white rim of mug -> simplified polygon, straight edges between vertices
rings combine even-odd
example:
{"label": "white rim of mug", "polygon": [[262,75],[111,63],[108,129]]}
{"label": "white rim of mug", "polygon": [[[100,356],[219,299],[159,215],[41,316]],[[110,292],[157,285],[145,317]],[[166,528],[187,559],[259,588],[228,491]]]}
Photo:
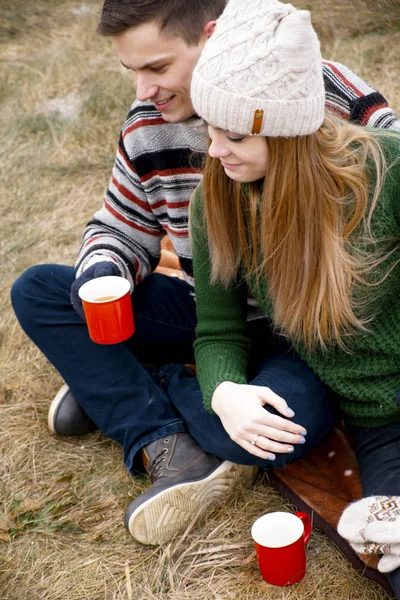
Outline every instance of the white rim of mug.
{"label": "white rim of mug", "polygon": [[[253,524],[251,531],[252,539],[261,546],[268,548],[282,548],[291,545],[300,539],[304,534],[304,525],[301,519],[292,513],[280,511],[265,514],[258,518]],[[284,524],[290,524],[290,530],[294,529],[293,533],[288,540],[287,536],[281,543],[273,542],[267,539],[267,536],[272,534],[275,538],[279,536],[282,538],[282,529]],[[268,526],[269,532],[265,531]]]}
{"label": "white rim of mug", "polygon": [[[131,291],[131,283],[125,278],[117,276],[105,276],[97,278],[91,280],[82,285],[78,292],[79,296],[82,301],[93,304],[102,304],[118,300]],[[97,298],[104,296],[115,296],[110,300],[97,300]]]}

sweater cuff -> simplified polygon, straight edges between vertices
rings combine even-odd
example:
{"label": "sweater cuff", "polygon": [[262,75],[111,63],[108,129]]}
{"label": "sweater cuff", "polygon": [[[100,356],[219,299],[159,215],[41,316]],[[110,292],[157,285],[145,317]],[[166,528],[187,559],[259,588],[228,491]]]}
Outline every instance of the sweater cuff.
{"label": "sweater cuff", "polygon": [[387,108],[388,104],[385,98],[378,92],[375,92],[358,98],[354,100],[350,101],[350,121],[363,126],[370,124],[370,120],[373,114],[380,109]]}
{"label": "sweater cuff", "polygon": [[212,413],[211,402],[215,389],[223,382],[227,381],[238,384],[247,384],[248,352],[243,349],[235,348],[233,353],[232,345],[220,346],[214,348],[207,346],[196,352],[197,375],[203,395],[203,403],[206,410]]}
{"label": "sweater cuff", "polygon": [[206,410],[212,414],[216,414],[212,408],[211,404],[213,395],[218,386],[223,383],[228,382],[236,384],[246,384],[247,382],[246,377],[242,377],[238,374],[228,374],[225,378],[220,381],[216,382],[214,386],[210,390],[207,394],[207,397],[204,393],[203,399],[203,403]]}
{"label": "sweater cuff", "polygon": [[111,262],[117,266],[120,272],[121,276],[126,278],[130,282],[131,288],[131,294],[134,288],[134,282],[132,277],[128,269],[125,269],[123,265],[112,258],[112,257],[105,254],[95,254],[90,255],[76,267],[76,279],[88,268],[94,264],[101,262]]}

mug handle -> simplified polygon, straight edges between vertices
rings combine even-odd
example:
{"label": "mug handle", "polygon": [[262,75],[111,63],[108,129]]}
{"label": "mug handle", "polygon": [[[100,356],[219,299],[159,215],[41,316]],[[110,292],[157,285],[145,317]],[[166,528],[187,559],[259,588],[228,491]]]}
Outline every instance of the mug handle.
{"label": "mug handle", "polygon": [[304,528],[304,543],[308,542],[310,538],[312,529],[312,524],[310,516],[303,512],[296,512],[295,515],[296,516],[303,522]]}

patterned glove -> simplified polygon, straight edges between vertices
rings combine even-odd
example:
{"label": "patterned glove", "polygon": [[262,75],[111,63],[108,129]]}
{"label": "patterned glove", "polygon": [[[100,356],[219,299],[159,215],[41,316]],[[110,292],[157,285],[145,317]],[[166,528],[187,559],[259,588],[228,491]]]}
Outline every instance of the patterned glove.
{"label": "patterned glove", "polygon": [[379,571],[386,573],[394,570],[400,566],[400,496],[372,496],[353,503],[346,508],[341,517],[338,526],[338,531],[340,535],[349,541],[355,551],[362,554],[374,554],[383,555],[378,565]]}
{"label": "patterned glove", "polygon": [[116,264],[109,261],[103,261],[94,264],[87,268],[72,284],[70,297],[72,305],[79,316],[84,320],[85,320],[82,302],[79,296],[78,291],[83,284],[92,279],[105,276],[119,276],[120,272]]}

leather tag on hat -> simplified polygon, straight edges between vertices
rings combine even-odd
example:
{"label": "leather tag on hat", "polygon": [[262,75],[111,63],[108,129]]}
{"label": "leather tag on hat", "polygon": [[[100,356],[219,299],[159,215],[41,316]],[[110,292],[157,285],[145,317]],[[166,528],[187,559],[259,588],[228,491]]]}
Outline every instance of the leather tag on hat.
{"label": "leather tag on hat", "polygon": [[256,109],[254,113],[253,125],[252,129],[251,134],[255,135],[260,134],[260,133],[262,126],[264,114],[264,111],[261,109]]}

